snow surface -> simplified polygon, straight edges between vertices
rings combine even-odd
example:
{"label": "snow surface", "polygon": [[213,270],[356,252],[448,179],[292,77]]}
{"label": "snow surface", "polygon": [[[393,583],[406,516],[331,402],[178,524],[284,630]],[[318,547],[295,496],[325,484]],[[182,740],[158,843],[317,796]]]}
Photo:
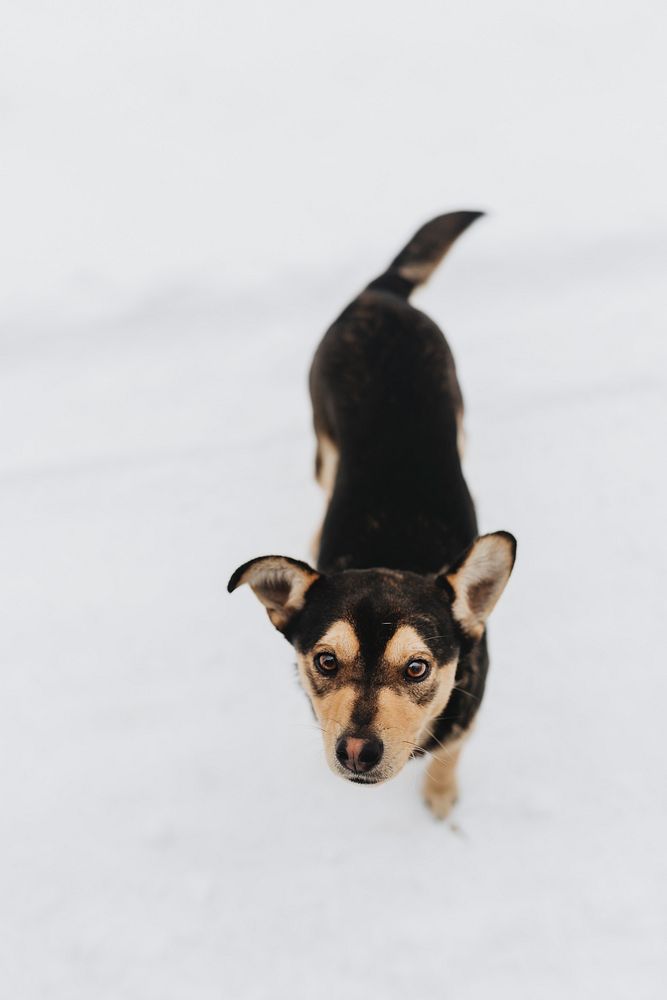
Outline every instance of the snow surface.
{"label": "snow surface", "polygon": [[[666,249],[664,89],[665,5],[649,2],[294,3],[26,3],[6,8],[0,52],[3,155],[0,215],[0,541],[2,808],[0,819],[0,995],[15,1000],[161,1000],[355,998],[657,998],[665,995],[667,797],[664,656]],[[360,789],[329,773],[305,699],[295,685],[291,653],[248,591],[226,596],[226,577],[244,559],[271,551],[304,557],[323,505],[311,476],[313,446],[304,376],[319,335],[350,296],[378,272],[417,225],[442,210],[490,208],[416,301],[448,329],[467,402],[467,473],[485,530],[508,528],[519,537],[518,567],[491,624],[492,673],[477,731],[462,761],[462,800],[452,825],[433,822],[417,794],[423,765],[414,763],[387,786]]]}

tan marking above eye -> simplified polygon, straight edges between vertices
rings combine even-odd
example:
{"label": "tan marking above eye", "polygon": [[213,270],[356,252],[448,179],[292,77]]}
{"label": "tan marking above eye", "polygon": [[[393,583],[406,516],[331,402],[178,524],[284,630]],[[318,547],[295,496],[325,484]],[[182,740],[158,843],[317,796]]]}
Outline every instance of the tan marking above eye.
{"label": "tan marking above eye", "polygon": [[340,662],[352,662],[358,657],[360,648],[358,639],[350,623],[344,620],[339,620],[330,627],[313,648],[313,656],[320,652],[332,652]]}
{"label": "tan marking above eye", "polygon": [[433,658],[432,653],[426,649],[424,641],[416,630],[410,626],[406,625],[399,627],[387,644],[384,653],[385,660],[392,666],[402,669],[410,660],[419,659],[431,662]]}

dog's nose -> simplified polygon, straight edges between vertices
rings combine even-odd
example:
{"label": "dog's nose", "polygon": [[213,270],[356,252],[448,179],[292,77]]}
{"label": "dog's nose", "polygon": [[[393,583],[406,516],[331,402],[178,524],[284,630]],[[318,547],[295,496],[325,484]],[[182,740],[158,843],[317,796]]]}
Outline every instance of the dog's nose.
{"label": "dog's nose", "polygon": [[356,737],[341,736],[336,743],[336,756],[339,762],[347,769],[355,773],[369,771],[379,763],[383,753],[383,742],[376,738],[365,739]]}

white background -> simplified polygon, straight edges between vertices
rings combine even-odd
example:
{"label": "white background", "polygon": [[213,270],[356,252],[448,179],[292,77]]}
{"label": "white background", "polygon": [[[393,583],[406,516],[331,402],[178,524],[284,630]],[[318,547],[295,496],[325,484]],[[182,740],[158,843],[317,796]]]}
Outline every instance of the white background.
{"label": "white background", "polygon": [[[665,5],[659,2],[280,2],[5,2],[0,40],[0,660],[0,993],[15,1000],[224,1000],[328,998],[656,998],[664,995],[666,788],[664,609],[666,248]],[[462,799],[451,824],[437,824],[420,804],[420,763],[375,790],[348,785],[327,771],[318,734],[294,678],[292,653],[248,591],[226,596],[226,578],[241,560],[272,551],[304,558],[323,505],[311,475],[313,452],[305,378],[312,350],[334,315],[427,218],[456,208],[488,209],[416,301],[448,330],[468,407],[466,471],[484,530],[509,529],[520,539],[516,572],[491,624],[492,674],[479,725],[462,762]]]}

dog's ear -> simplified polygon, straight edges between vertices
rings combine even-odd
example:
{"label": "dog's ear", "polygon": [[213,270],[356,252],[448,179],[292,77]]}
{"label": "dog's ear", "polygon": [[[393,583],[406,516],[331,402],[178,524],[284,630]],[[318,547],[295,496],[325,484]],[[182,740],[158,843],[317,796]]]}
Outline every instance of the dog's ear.
{"label": "dog's ear", "polygon": [[293,615],[303,607],[308,589],[321,575],[307,564],[301,561],[281,556],[264,556],[249,561],[238,568],[230,578],[227,589],[231,593],[242,584],[249,584],[257,597],[266,608],[269,618],[277,629],[284,631]]}
{"label": "dog's ear", "polygon": [[458,560],[438,577],[438,582],[452,591],[452,612],[466,634],[476,639],[482,636],[486,621],[505,588],[513,568],[516,552],[516,539],[509,533],[501,531],[479,537]]}

